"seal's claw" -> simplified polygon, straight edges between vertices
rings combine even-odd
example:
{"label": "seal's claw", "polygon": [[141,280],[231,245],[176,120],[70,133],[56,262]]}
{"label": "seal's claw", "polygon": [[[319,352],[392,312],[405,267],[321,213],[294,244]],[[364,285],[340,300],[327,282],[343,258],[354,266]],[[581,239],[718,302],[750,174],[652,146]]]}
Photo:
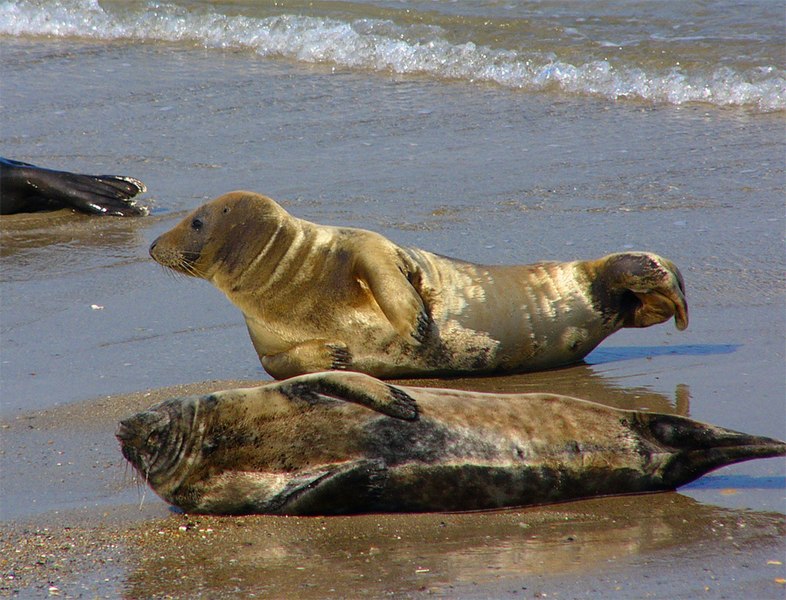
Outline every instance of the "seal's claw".
{"label": "seal's claw", "polygon": [[331,356],[331,370],[348,370],[352,363],[352,355],[344,344],[328,344]]}
{"label": "seal's claw", "polygon": [[278,379],[284,379],[316,371],[337,370],[349,370],[353,362],[353,357],[345,344],[338,342],[327,342],[323,340],[311,340],[301,344],[294,346],[283,352],[262,356],[261,360],[264,367],[272,376]]}
{"label": "seal's claw", "polygon": [[427,314],[422,311],[418,313],[415,329],[412,335],[417,342],[421,344],[425,342],[430,328],[430,320]]}
{"label": "seal's claw", "polygon": [[402,390],[394,386],[388,386],[390,394],[388,414],[404,420],[417,420],[419,412],[416,401],[408,394]]}

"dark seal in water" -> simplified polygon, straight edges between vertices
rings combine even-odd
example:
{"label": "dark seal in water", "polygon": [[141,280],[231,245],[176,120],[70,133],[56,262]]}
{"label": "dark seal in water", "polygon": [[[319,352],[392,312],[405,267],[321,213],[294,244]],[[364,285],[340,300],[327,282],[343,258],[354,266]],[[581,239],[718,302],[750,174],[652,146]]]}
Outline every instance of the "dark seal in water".
{"label": "dark seal in water", "polygon": [[258,513],[304,515],[407,511],[457,511],[531,505],[595,496],[675,489],[719,467],[751,459],[786,455],[786,443],[703,424],[684,417],[619,409],[555,394],[488,394],[452,390],[394,386],[360,373],[329,372],[307,375],[255,388],[222,391],[206,396],[171,399],[121,422],[117,432],[123,454],[162,499],[188,512],[226,514]]}
{"label": "dark seal in water", "polygon": [[623,327],[646,327],[674,319],[679,330],[688,327],[688,312],[682,275],[672,262],[649,252],[617,253],[595,260],[525,265],[477,265],[398,245],[376,233],[359,229],[322,226],[293,217],[270,198],[249,192],[232,192],[202,206],[152,243],[149,254],[160,264],[185,274],[203,278],[215,285],[243,312],[254,347],[265,369],[276,379],[332,369],[358,371],[379,377],[408,377],[440,374],[520,372],[551,368],[579,361],[607,337]]}
{"label": "dark seal in water", "polygon": [[148,208],[138,205],[131,199],[138,194],[146,191],[145,185],[140,181],[131,177],[111,175],[88,175],[47,169],[23,162],[0,158],[0,214],[9,214],[59,209],[69,207],[81,212],[93,214],[113,216],[140,216],[148,214]]}

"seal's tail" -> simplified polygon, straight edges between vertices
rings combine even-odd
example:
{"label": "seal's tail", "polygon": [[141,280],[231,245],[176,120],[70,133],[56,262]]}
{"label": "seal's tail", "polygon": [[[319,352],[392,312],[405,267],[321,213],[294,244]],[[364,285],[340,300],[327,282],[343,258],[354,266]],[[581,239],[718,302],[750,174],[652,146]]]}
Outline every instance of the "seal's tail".
{"label": "seal's tail", "polygon": [[721,467],[753,459],[786,456],[786,443],[775,439],[747,434],[698,422],[684,417],[673,415],[639,413],[637,417],[643,438],[658,447],[653,454],[667,457],[662,467],[661,476],[664,487],[673,489],[686,484],[712,471]]}

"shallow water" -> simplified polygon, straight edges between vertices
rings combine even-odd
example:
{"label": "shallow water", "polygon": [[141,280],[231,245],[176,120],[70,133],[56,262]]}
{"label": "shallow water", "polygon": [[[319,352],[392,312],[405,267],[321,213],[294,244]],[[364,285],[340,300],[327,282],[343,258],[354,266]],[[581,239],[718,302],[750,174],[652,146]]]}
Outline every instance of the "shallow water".
{"label": "shallow water", "polygon": [[[97,27],[98,3],[53,2],[45,24],[34,1],[0,3],[2,154],[54,168],[133,175],[147,183],[152,216],[142,219],[95,219],[66,212],[0,218],[0,412],[2,427],[0,514],[4,523],[70,521],[75,510],[94,524],[110,513],[125,523],[177,519],[149,492],[141,514],[132,510],[141,500],[111,436],[116,420],[154,401],[143,390],[210,380],[266,381],[238,311],[208,283],[170,276],[147,257],[148,243],[200,203],[231,189],[249,188],[277,198],[295,215],[315,222],[372,228],[398,242],[478,262],[508,263],[584,258],[632,248],[653,250],[674,260],[686,277],[692,323],[684,333],[669,325],[614,334],[580,365],[551,372],[511,377],[418,382],[495,391],[556,391],[624,407],[674,412],[751,433],[786,438],[784,220],[783,67],[772,3],[753,3],[744,11],[724,3],[379,2],[298,4],[204,3],[156,9],[145,3],[103,3],[109,22]],[[385,61],[380,29],[400,27],[390,41],[446,47],[443,57],[461,55],[469,42],[540,66],[562,64],[581,69],[605,59],[603,39],[622,47],[607,59],[616,74],[642,69],[651,95],[607,86],[593,92],[586,76],[576,90],[559,81],[509,83],[418,68],[406,69],[299,55],[310,38],[353,57],[364,43]],[[762,460],[726,468],[683,490],[676,511],[701,514],[701,524],[754,509],[776,513],[749,523],[752,538],[771,541],[786,512],[785,461]],[[614,543],[631,549],[634,566],[654,561],[668,574],[692,548],[670,524],[665,545],[652,544],[651,530]],[[531,553],[550,565],[561,560],[548,554],[564,533],[545,530],[524,549],[503,536],[483,543],[514,561]],[[753,98],[742,102],[722,100],[738,94],[731,79],[716,79],[724,91],[700,103],[687,102],[689,91],[726,66],[747,82]],[[266,51],[263,20],[298,14],[280,52]],[[610,573],[586,558],[604,546],[605,517],[601,508],[575,565]],[[419,579],[392,568],[372,591],[418,589]],[[679,60],[689,83],[672,98],[659,78]],[[437,545],[434,561],[465,564],[474,554]],[[122,563],[129,585],[148,590],[135,562]],[[684,580],[701,579],[701,558],[685,563]],[[446,594],[456,570],[429,584]],[[754,563],[753,580],[771,583],[770,572]],[[226,37],[241,17],[252,21],[236,38]],[[207,28],[211,12],[225,15],[222,27]],[[17,35],[8,23],[38,22]],[[672,588],[662,597],[686,597],[688,588]],[[493,578],[481,578],[481,593],[491,594]],[[529,51],[555,55],[538,64]],[[634,508],[645,513],[653,503],[639,499]],[[263,519],[252,526],[264,532],[273,525]],[[329,571],[348,565],[324,559]],[[406,557],[420,556],[413,541]],[[189,36],[167,38],[169,28]]]}

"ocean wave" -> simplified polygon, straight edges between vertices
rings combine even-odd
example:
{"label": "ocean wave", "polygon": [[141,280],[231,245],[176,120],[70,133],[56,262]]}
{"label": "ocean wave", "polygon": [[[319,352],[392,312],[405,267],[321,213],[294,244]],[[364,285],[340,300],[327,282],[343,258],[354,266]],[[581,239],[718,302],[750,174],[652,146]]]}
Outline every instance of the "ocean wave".
{"label": "ocean wave", "polygon": [[248,49],[266,57],[279,57],[309,63],[325,63],[342,67],[375,71],[425,75],[435,78],[498,84],[505,87],[530,91],[555,91],[575,95],[590,95],[613,99],[633,99],[678,105],[691,102],[702,102],[720,106],[746,106],[764,112],[786,110],[786,71],[771,65],[741,70],[726,66],[688,72],[677,66],[653,73],[637,65],[613,64],[606,60],[590,60],[576,65],[562,59],[555,53],[527,53],[478,45],[470,41],[459,43],[451,42],[442,27],[425,25],[400,25],[388,20],[374,19],[345,20],[299,15],[278,15],[261,18],[221,14],[207,10],[195,11],[167,3],[150,3],[135,9],[106,10],[95,0],[13,0],[0,3],[0,35],[71,37],[105,40],[124,39],[140,41],[185,42],[221,49]]}

